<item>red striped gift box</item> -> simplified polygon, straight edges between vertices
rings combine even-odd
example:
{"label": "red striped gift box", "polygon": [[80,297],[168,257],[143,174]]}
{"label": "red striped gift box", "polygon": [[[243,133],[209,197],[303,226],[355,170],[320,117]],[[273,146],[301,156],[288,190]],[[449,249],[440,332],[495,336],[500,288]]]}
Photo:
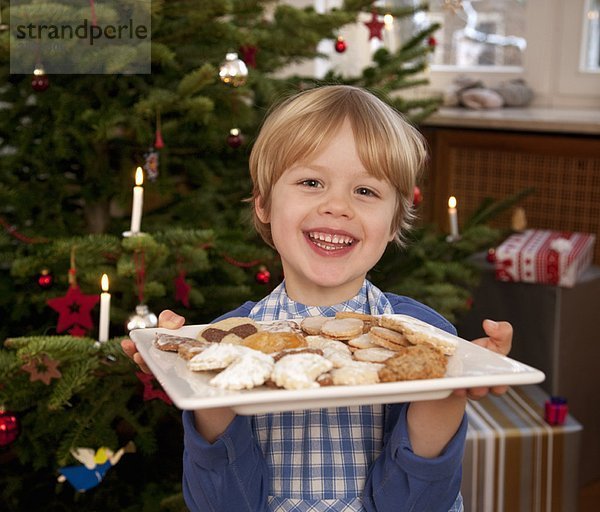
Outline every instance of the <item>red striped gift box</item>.
{"label": "red striped gift box", "polygon": [[497,279],[503,281],[543,283],[568,287],[572,287],[581,273],[590,265],[593,258],[595,239],[595,235],[591,234],[572,232],[562,232],[546,230],[527,230],[521,233],[514,234],[507,238],[495,251],[495,271]]}
{"label": "red striped gift box", "polygon": [[463,467],[462,493],[466,512],[573,512],[577,510],[579,453],[582,427],[570,414],[562,426],[550,426],[544,419],[544,406],[548,396],[538,385],[512,387],[508,393],[500,397],[489,396],[479,401],[470,401],[467,407],[469,422]]}

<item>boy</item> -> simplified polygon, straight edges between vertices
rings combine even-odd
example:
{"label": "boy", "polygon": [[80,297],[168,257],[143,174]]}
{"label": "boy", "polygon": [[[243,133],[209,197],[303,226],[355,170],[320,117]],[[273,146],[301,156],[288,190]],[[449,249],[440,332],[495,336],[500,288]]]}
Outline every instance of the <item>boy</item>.
{"label": "boy", "polygon": [[[257,303],[248,303],[222,317],[245,316],[259,320],[335,315],[336,311],[354,311],[371,314],[400,313],[411,315],[453,333],[454,327],[428,307],[408,298],[382,292],[365,279],[368,271],[377,263],[390,241],[401,243],[402,233],[411,223],[413,187],[427,155],[422,136],[389,106],[364,90],[346,86],[329,86],[306,91],[282,103],[266,119],[250,156],[250,170],[254,186],[252,199],[255,225],[262,238],[276,249],[281,258],[285,279],[272,293]],[[463,509],[460,493],[461,463],[467,425],[465,414],[466,390],[437,401],[344,407],[237,417],[230,409],[187,411],[183,413],[185,437],[183,491],[190,510],[245,511],[453,511]],[[512,330],[508,324],[488,321],[483,325],[489,337],[480,342],[503,354],[509,352]],[[168,311],[161,313],[161,326],[178,329],[184,319]],[[127,341],[123,348],[139,363],[143,363]],[[472,390],[476,397],[488,390]]]}

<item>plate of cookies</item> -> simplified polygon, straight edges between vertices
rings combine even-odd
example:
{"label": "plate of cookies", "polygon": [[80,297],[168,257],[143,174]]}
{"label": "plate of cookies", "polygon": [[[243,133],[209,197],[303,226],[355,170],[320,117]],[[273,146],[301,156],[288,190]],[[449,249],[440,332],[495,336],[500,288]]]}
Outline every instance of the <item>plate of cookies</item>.
{"label": "plate of cookies", "polygon": [[254,414],[290,410],[440,399],[446,397],[455,389],[489,386],[534,384],[545,380],[541,371],[507,357],[501,356],[408,315],[368,315],[342,311],[334,317],[310,317],[302,319],[258,322],[242,317],[231,317],[209,325],[189,325],[174,331],[162,328],[136,329],[129,333],[143,358],[175,405],[182,409],[199,409],[230,407],[240,414]]}

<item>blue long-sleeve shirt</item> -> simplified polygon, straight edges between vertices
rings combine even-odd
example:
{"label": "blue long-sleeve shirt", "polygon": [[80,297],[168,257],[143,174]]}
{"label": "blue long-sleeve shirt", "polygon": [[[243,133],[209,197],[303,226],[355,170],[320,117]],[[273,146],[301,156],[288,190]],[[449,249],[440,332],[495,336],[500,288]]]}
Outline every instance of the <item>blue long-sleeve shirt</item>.
{"label": "blue long-sleeve shirt", "polygon": [[[273,497],[272,480],[274,472],[281,472],[279,468],[271,468],[256,431],[257,419],[249,416],[236,416],[223,434],[212,444],[205,441],[195,429],[192,411],[184,411],[184,467],[183,490],[187,505],[193,511],[235,511],[262,512],[268,510],[312,510],[360,510],[384,512],[391,511],[441,511],[460,510],[461,501],[460,497],[461,465],[467,425],[465,416],[459,429],[440,456],[430,459],[417,456],[412,451],[408,434],[406,415],[409,403],[381,405],[382,424],[380,444],[369,465],[360,496],[334,496],[330,493],[337,489],[334,481],[327,485],[327,474],[322,475],[323,485],[317,488],[325,499],[314,498],[296,499]],[[411,299],[391,294],[385,294],[394,312],[413,316],[455,334],[453,326],[431,309]],[[338,416],[349,418],[348,408],[288,413],[290,418],[304,413],[304,428],[308,428],[316,422]],[[249,302],[222,317],[248,316],[256,303]],[[301,432],[303,442],[315,442],[322,437],[320,425],[315,438],[308,432]],[[281,424],[282,436],[293,436],[292,427],[284,428],[287,415],[283,413]],[[374,414],[367,407],[354,413],[361,415]],[[270,421],[269,414],[259,420]],[[279,502],[285,502],[285,506],[277,509]],[[348,429],[353,429],[352,421],[348,421]]]}

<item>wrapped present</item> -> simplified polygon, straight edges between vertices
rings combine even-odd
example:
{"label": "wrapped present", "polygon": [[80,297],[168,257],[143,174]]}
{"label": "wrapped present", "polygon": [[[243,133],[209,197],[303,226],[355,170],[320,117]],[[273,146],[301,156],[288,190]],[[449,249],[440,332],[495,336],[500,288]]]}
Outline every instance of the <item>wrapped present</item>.
{"label": "wrapped present", "polygon": [[507,238],[495,251],[495,268],[496,278],[501,281],[526,282],[549,284],[567,287],[572,287],[581,273],[591,264],[594,251],[595,235],[591,234],[571,232],[562,232],[547,230],[526,230],[521,233],[514,234]]}
{"label": "wrapped present", "polygon": [[579,485],[578,470],[582,432],[582,425],[570,415],[566,415],[562,425],[552,426],[544,419],[544,404],[550,398],[538,385],[511,387],[505,395],[498,397],[489,395],[480,401],[469,402],[467,409],[469,423],[463,465],[462,493],[465,511],[490,512],[528,512],[535,511],[558,512],[571,512],[577,509]]}

